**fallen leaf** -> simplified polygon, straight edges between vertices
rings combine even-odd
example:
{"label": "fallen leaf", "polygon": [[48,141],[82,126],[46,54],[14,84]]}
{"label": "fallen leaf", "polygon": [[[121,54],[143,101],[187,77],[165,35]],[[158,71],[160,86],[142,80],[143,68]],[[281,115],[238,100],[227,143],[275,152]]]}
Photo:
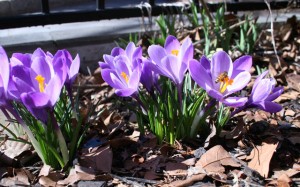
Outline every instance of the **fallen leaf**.
{"label": "fallen leaf", "polygon": [[288,84],[289,87],[299,92],[300,92],[300,75],[298,75],[293,73],[290,73],[286,74],[286,77]]}
{"label": "fallen leaf", "polygon": [[282,174],[277,180],[278,187],[290,187],[292,182],[292,181],[287,174]]}
{"label": "fallen leaf", "polygon": [[196,174],[198,175],[193,175],[190,177],[184,180],[179,180],[169,183],[171,184],[169,184],[165,186],[172,187],[184,187],[193,185],[194,182],[195,184],[195,182],[203,180],[206,175],[207,174]]}
{"label": "fallen leaf", "polygon": [[92,151],[88,153],[83,153],[80,157],[80,162],[79,160],[80,165],[86,167],[91,168],[97,171],[110,172],[111,172],[112,163],[112,159],[113,157],[111,149],[109,145],[108,145],[104,147],[100,147],[93,149],[92,150]]}
{"label": "fallen leaf", "polygon": [[273,141],[269,143],[267,142],[263,142],[262,145],[254,147],[250,155],[254,157],[252,159],[248,164],[248,166],[254,170],[255,170],[260,173],[261,176],[266,177],[267,177],[269,172],[269,168],[270,162],[275,151],[277,147],[279,142],[277,141],[275,142]]}
{"label": "fallen leaf", "polygon": [[300,171],[295,170],[297,169],[290,168],[287,170],[280,170],[276,171],[278,170],[273,171],[274,173],[272,177],[273,178],[277,179],[284,174],[288,176],[289,177],[291,177],[299,173],[300,173]]}
{"label": "fallen leaf", "polygon": [[95,178],[96,178],[94,174],[90,174],[86,173],[78,172],[73,168],[72,170],[71,168],[69,175],[66,179],[58,181],[57,184],[62,185],[63,185],[67,186],[72,185],[81,180],[95,180]]}
{"label": "fallen leaf", "polygon": [[186,176],[187,174],[187,169],[188,169],[187,165],[186,165],[182,163],[167,162],[166,165],[166,173],[171,176]]}
{"label": "fallen leaf", "polygon": [[210,149],[205,153],[204,153],[196,164],[196,166],[199,166],[203,168],[208,172],[214,172],[223,173],[225,170],[226,169],[222,166],[240,167],[241,165],[232,159],[231,155],[221,146],[220,145],[216,145]]}

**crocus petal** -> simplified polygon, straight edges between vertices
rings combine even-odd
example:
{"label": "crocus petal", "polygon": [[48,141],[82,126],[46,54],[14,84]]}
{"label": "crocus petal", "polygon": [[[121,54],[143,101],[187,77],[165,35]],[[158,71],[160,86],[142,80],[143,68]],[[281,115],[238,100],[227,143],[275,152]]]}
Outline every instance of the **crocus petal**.
{"label": "crocus petal", "polygon": [[80,65],[80,59],[78,54],[77,54],[74,60],[73,60],[69,70],[69,74],[70,82],[73,83],[79,71]]}
{"label": "crocus petal", "polygon": [[260,81],[257,85],[254,91],[252,92],[251,97],[253,102],[263,101],[264,100],[268,97],[272,90],[272,85],[270,84],[270,80],[268,79],[264,79]]}
{"label": "crocus petal", "polygon": [[103,80],[108,83],[111,87],[118,89],[121,89],[125,87],[123,81],[120,81],[119,77],[117,76],[115,71],[110,69],[103,69],[101,73]]}
{"label": "crocus petal", "polygon": [[[59,56],[55,56],[53,60],[53,66],[48,66],[50,67],[51,77],[53,77],[55,71],[55,74],[59,75],[59,76],[61,80],[61,84],[64,84],[67,78],[69,79],[68,72],[69,72],[67,63],[69,62],[66,62],[71,60],[67,59],[65,59],[67,58],[63,55]],[[69,63],[71,63],[70,61]],[[68,81],[69,83],[69,80]]]}
{"label": "crocus petal", "polygon": [[222,101],[224,96],[219,92],[213,89],[208,89],[210,90],[207,90],[208,95],[214,98],[219,101]]}
{"label": "crocus petal", "polygon": [[49,96],[47,94],[39,92],[32,92],[28,93],[25,93],[21,94],[21,99],[24,104],[27,108],[39,108],[47,106],[49,103]]}
{"label": "crocus petal", "polygon": [[12,79],[19,93],[20,96],[20,94],[25,92],[26,93],[31,92],[35,90],[33,86],[33,85],[28,84],[24,79],[20,79],[19,77],[13,77]]}
{"label": "crocus petal", "polygon": [[11,60],[9,61],[11,61],[11,65],[12,67],[18,65],[23,65],[27,67],[30,67],[31,65],[31,54],[13,53],[15,54],[12,54]]}
{"label": "crocus petal", "polygon": [[196,60],[192,59],[189,63],[189,71],[191,75],[191,76],[196,83],[205,90],[207,91],[211,89],[212,87],[212,81],[211,77],[207,72],[205,68]]}
{"label": "crocus petal", "polygon": [[[212,56],[211,65],[211,75],[213,80],[216,80],[218,76],[222,73],[227,72],[229,78],[230,77],[231,77],[233,67],[231,59],[227,53],[223,51],[218,51]],[[214,81],[213,83],[215,88],[219,87]]]}
{"label": "crocus petal", "polygon": [[136,47],[134,43],[132,42],[131,42],[126,46],[125,53],[126,51],[126,56],[127,56],[131,59],[132,59],[134,51],[135,51]]}
{"label": "crocus petal", "polygon": [[101,69],[106,69],[110,68],[109,64],[108,64],[104,62],[99,61],[98,63]]}
{"label": "crocus petal", "polygon": [[124,89],[116,89],[115,91],[116,95],[120,96],[121,97],[129,97],[130,96],[137,91],[136,89],[128,88]]}
{"label": "crocus petal", "polygon": [[282,110],[282,106],[276,103],[268,101],[261,101],[263,102],[255,103],[256,104],[257,104],[260,109],[271,113],[275,113],[280,111]]}
{"label": "crocus petal", "polygon": [[57,74],[56,76],[51,79],[48,83],[45,89],[45,92],[49,97],[50,102],[51,106],[54,106],[58,99],[59,99],[63,84],[62,86],[60,78]]}
{"label": "crocus petal", "polygon": [[167,53],[168,54],[172,54],[172,50],[179,50],[180,48],[180,43],[177,38],[171,35],[169,35],[166,39],[164,47]]}
{"label": "crocus petal", "polygon": [[142,47],[138,47],[134,49],[136,50],[133,52],[131,59],[132,57],[132,60],[134,60],[138,58],[142,58]]}
{"label": "crocus petal", "polygon": [[161,59],[167,55],[165,49],[162,47],[158,45],[151,45],[148,49],[148,53],[150,58],[157,64],[160,64]]}
{"label": "crocus petal", "polygon": [[245,71],[240,73],[233,79],[233,82],[231,86],[230,84],[227,88],[226,93],[225,91],[225,96],[229,95],[235,92],[242,90],[249,82],[251,78],[251,76],[249,72]]}
{"label": "crocus petal", "polygon": [[32,59],[35,59],[37,57],[45,57],[46,55],[44,51],[40,48],[38,48],[33,52],[32,57]]}
{"label": "crocus petal", "polygon": [[[44,94],[36,92],[34,93],[29,93],[31,94],[25,93],[24,92],[21,96],[21,99],[26,108],[30,111],[30,113],[45,124],[47,123],[48,114],[47,111],[48,107],[44,107],[48,105],[47,104],[46,99],[47,101],[47,96]],[[41,107],[36,107],[35,104],[36,104],[39,106],[41,104],[46,104]]]}
{"label": "crocus petal", "polygon": [[248,99],[246,98],[248,97],[228,97],[222,101],[225,105],[233,107],[239,107],[244,106]]}
{"label": "crocus petal", "polygon": [[208,59],[203,55],[200,60],[200,64],[210,73],[211,63],[209,60],[210,59]]}
{"label": "crocus petal", "polygon": [[119,47],[114,47],[116,48],[113,48],[111,52],[111,56],[115,57],[116,56],[120,55],[124,55],[125,53],[124,49],[123,49]]}
{"label": "crocus petal", "polygon": [[173,55],[169,55],[165,57],[164,57],[161,62],[161,68],[165,70],[165,71],[169,71],[170,75],[172,75],[168,77],[170,78],[176,83],[181,83],[182,80],[179,80],[179,71],[180,67],[179,67],[181,63],[179,62],[178,61],[177,57]]}
{"label": "crocus petal", "polygon": [[[32,70],[38,75],[42,75],[45,79],[45,82],[48,82],[51,78],[52,75],[54,75],[54,71],[51,67],[51,65],[47,62],[46,62],[45,58],[40,57],[36,57],[33,61],[31,65]],[[32,80],[35,80],[35,77],[32,77]]]}
{"label": "crocus petal", "polygon": [[264,100],[268,101],[272,101],[278,98],[283,92],[284,91],[284,87],[277,87],[273,89],[271,94]]}
{"label": "crocus petal", "polygon": [[9,76],[10,69],[8,59],[6,53],[2,47],[0,45],[0,60],[1,66],[0,71],[0,75],[2,78],[3,83],[2,85],[4,89],[5,94],[6,93],[8,86],[9,78],[10,74]]}
{"label": "crocus petal", "polygon": [[128,83],[128,87],[133,88],[137,90],[138,88],[138,87],[140,80],[141,72],[140,67],[136,67],[138,68],[135,68],[131,75]]}
{"label": "crocus petal", "polygon": [[254,91],[258,83],[268,74],[268,70],[265,71],[257,77],[253,85],[252,92]]}
{"label": "crocus petal", "polygon": [[188,39],[185,39],[180,49],[179,54],[179,58],[182,62],[183,63],[188,64],[188,61],[192,59],[194,54],[193,51],[194,53],[194,48],[192,42],[190,38],[186,38]]}
{"label": "crocus petal", "polygon": [[235,78],[237,75],[238,74],[243,71],[247,71],[249,72],[252,66],[252,57],[248,55],[244,55],[246,56],[243,56],[235,60],[233,64],[233,73],[231,77],[231,78]]}
{"label": "crocus petal", "polygon": [[[105,63],[102,64],[107,64],[109,68],[110,67],[114,67],[114,58],[116,57],[109,55],[103,55],[103,60],[104,58]],[[105,68],[101,66],[101,63],[100,66],[103,70]]]}

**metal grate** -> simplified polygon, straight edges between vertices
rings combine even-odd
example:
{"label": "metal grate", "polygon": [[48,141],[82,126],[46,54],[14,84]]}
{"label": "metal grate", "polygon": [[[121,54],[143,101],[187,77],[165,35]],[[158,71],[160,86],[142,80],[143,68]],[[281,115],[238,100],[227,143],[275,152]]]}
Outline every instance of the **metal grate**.
{"label": "metal grate", "polygon": [[[41,8],[41,13],[35,14],[30,14],[14,16],[6,17],[0,17],[0,29],[42,25],[68,23],[73,22],[90,21],[121,18],[138,17],[142,16],[141,15],[142,10],[147,16],[148,13],[145,7],[140,8],[136,7],[116,8],[105,9],[105,0],[96,0],[95,10],[91,11],[84,10],[68,12],[51,12],[49,6],[49,0],[41,0],[42,7]],[[262,10],[267,9],[267,5],[263,2],[242,2],[235,1],[226,3],[227,11],[235,12],[240,11]],[[154,0],[148,0],[148,2],[152,7],[152,16],[156,16],[163,13],[166,14],[170,13],[175,14],[181,13],[178,6],[170,4],[171,5],[161,6],[157,5]],[[270,5],[272,9],[280,9],[285,8],[290,5],[291,1],[271,1]],[[216,11],[220,4],[208,4],[207,5],[210,11]],[[300,4],[300,0],[296,0],[295,3],[298,8]],[[198,0],[193,1],[199,6]]]}

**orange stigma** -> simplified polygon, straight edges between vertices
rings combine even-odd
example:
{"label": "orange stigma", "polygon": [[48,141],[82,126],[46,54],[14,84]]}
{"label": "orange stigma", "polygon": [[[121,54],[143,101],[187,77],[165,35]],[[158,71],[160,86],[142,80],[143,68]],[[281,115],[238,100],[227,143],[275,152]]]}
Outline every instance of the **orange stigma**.
{"label": "orange stigma", "polygon": [[39,75],[38,74],[35,78],[35,81],[36,79],[39,85],[39,88],[40,92],[44,92],[45,91],[45,87],[44,83],[45,79],[43,76]]}
{"label": "orange stigma", "polygon": [[122,72],[121,75],[124,79],[127,84],[129,82],[129,78],[127,74],[124,72]]}
{"label": "orange stigma", "polygon": [[176,56],[178,56],[179,50],[175,50],[177,49],[173,50],[172,49],[171,54],[172,54]]}

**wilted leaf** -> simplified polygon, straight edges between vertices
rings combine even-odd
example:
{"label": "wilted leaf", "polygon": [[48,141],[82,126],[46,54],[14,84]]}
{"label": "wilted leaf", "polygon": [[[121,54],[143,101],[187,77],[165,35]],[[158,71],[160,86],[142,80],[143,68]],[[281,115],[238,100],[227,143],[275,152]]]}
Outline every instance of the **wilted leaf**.
{"label": "wilted leaf", "polygon": [[75,169],[71,169],[69,175],[66,179],[58,181],[57,184],[62,185],[69,186],[67,185],[72,185],[77,182],[81,180],[95,180],[95,175],[93,174],[84,173],[76,171]]}
{"label": "wilted leaf", "polygon": [[260,146],[256,146],[252,151],[249,157],[253,156],[252,157],[252,159],[249,163],[248,166],[254,170],[255,170],[260,173],[261,176],[266,177],[267,177],[269,172],[269,168],[270,162],[275,151],[277,147],[279,142],[278,141],[274,142],[274,141],[269,143],[265,142]]}
{"label": "wilted leaf", "polygon": [[222,166],[240,167],[240,164],[234,161],[231,156],[222,146],[218,145],[217,145],[213,147],[201,156],[200,160],[196,163],[196,166],[199,166],[203,168],[208,172],[216,172],[223,173],[225,170],[226,169]]}

